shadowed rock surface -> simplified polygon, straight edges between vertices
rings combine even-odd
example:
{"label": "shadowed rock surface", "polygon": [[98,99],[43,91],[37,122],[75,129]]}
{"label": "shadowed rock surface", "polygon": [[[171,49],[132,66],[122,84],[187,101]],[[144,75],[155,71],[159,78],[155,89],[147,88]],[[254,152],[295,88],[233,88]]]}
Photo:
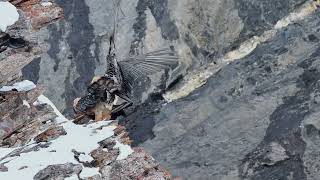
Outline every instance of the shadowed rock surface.
{"label": "shadowed rock surface", "polygon": [[317,179],[318,172],[315,167],[320,164],[313,159],[318,151],[317,143],[319,135],[317,129],[318,120],[314,119],[317,115],[319,110],[317,97],[319,93],[320,47],[317,40],[320,36],[319,29],[320,18],[318,10],[315,14],[297,23],[280,30],[275,37],[257,47],[251,54],[228,65],[208,80],[206,84],[187,97],[168,104],[161,109],[159,114],[155,119],[155,124],[153,131],[155,137],[145,142],[141,145],[151,151],[155,158],[170,169],[174,175],[180,175],[187,179],[236,179],[273,180],[286,179],[290,180]]}

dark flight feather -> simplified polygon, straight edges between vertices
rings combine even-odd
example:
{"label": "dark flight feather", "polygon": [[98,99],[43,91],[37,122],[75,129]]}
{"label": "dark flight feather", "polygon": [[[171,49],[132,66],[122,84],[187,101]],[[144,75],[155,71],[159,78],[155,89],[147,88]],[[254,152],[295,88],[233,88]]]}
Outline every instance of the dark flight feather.
{"label": "dark flight feather", "polygon": [[122,74],[123,82],[123,88],[126,93],[129,94],[131,93],[134,86],[134,84],[137,80],[142,79],[149,78],[148,76],[159,72],[165,70],[163,71],[167,72],[174,69],[179,65],[178,57],[177,53],[169,48],[153,51],[136,57],[132,57],[122,61],[118,62]]}

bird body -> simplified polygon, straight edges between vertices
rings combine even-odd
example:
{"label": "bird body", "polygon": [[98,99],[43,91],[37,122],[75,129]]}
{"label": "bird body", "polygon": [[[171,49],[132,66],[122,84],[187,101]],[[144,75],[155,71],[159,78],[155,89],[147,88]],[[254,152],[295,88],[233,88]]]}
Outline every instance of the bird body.
{"label": "bird body", "polygon": [[[131,57],[118,62],[117,59],[115,45],[113,36],[110,36],[110,42],[109,51],[106,59],[107,63],[107,69],[105,75],[97,78],[88,86],[86,95],[84,96],[75,104],[74,109],[76,113],[83,113],[90,112],[101,102],[114,106],[108,106],[112,108],[111,113],[116,113],[132,105],[132,93],[139,79],[148,79],[148,76],[163,70],[167,71],[172,70],[179,65],[178,57],[174,50],[169,48],[159,50],[135,57]],[[125,101],[121,105],[113,105],[117,96]]]}
{"label": "bird body", "polygon": [[116,58],[114,41],[112,36],[110,39],[110,46],[108,55],[106,59],[107,61],[107,70],[104,76],[96,78],[88,87],[86,95],[81,98],[75,106],[75,111],[83,113],[93,108],[98,104],[102,102],[109,104],[113,104],[117,96],[118,97],[124,100],[124,103],[112,107],[111,113],[115,113],[124,109],[132,105],[133,103],[131,99],[132,95],[132,92],[134,89],[138,80],[142,78],[149,78],[147,76],[163,70],[167,71],[172,70],[177,67],[179,63],[177,54],[173,50],[169,48],[164,49],[145,54],[138,57],[132,57],[118,62]]}
{"label": "bird body", "polygon": [[[178,57],[172,48],[168,48],[162,49],[137,56],[128,58],[118,61],[116,54],[115,38],[118,19],[118,14],[121,9],[120,6],[120,1],[113,1],[114,7],[114,23],[113,32],[109,40],[109,51],[106,59],[107,63],[107,69],[105,75],[98,78],[90,84],[85,95],[74,105],[74,111],[86,114],[84,113],[92,112],[93,109],[97,108],[97,105],[102,102],[110,105],[109,108],[112,108],[111,113],[116,113],[132,105],[133,91],[138,87],[137,84],[139,80],[150,80],[149,75],[165,70],[167,72],[176,68],[179,64]],[[123,100],[123,104],[115,104],[115,103],[119,97]]]}

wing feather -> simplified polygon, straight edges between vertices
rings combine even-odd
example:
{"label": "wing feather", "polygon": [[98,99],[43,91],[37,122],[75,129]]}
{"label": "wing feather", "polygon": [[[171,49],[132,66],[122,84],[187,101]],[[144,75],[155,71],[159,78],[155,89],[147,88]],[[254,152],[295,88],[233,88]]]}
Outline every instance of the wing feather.
{"label": "wing feather", "polygon": [[179,65],[179,59],[177,53],[169,48],[165,48],[167,49],[162,49],[144,54],[136,57],[131,57],[122,61],[118,62],[122,73],[123,83],[123,88],[127,93],[131,93],[132,89],[139,79],[140,80],[150,79],[149,76],[156,73],[164,70],[166,72],[173,70]]}

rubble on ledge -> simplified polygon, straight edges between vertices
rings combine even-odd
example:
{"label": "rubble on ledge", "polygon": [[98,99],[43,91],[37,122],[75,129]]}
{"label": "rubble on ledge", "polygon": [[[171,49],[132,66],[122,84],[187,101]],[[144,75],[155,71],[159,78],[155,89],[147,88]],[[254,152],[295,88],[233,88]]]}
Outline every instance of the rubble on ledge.
{"label": "rubble on ledge", "polygon": [[0,89],[7,91],[1,91],[0,116],[0,141],[2,148],[0,148],[0,179],[63,179],[69,177],[89,179],[171,179],[171,174],[162,167],[146,152],[140,148],[131,149],[128,134],[123,126],[118,125],[117,121],[101,121],[97,122],[91,121],[87,124],[83,125],[78,125],[67,119],[59,112],[49,99],[42,95],[42,88],[38,87],[31,87],[27,80],[10,86],[5,86]]}

